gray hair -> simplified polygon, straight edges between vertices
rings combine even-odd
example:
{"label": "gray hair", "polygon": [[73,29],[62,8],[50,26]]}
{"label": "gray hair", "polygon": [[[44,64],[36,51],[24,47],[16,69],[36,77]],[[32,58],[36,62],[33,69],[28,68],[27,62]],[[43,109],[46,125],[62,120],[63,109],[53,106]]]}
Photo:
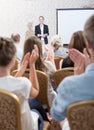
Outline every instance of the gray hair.
{"label": "gray hair", "polygon": [[94,15],[93,15],[90,17],[89,18],[86,22],[84,28],[84,35],[87,41],[89,41],[93,49],[94,49]]}

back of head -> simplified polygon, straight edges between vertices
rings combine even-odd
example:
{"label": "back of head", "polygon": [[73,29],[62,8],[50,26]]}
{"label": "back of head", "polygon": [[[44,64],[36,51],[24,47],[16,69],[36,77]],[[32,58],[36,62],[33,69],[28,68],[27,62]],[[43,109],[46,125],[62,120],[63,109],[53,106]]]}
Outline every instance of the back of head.
{"label": "back of head", "polygon": [[5,66],[9,65],[14,57],[16,52],[16,49],[11,39],[7,38],[0,37],[0,66],[4,67]]}
{"label": "back of head", "polygon": [[[29,52],[30,52],[31,55],[33,48],[34,50],[34,45],[37,45],[39,54],[39,58],[37,60],[35,64],[36,69],[41,70],[46,67],[44,66],[43,62],[43,59],[42,46],[41,40],[35,36],[32,36],[30,37],[26,40],[24,44],[24,47],[23,58],[25,54]],[[29,66],[28,65],[28,67],[29,67]]]}
{"label": "back of head", "polygon": [[62,46],[62,42],[60,37],[58,35],[54,35],[51,39],[50,41],[52,46],[54,49],[54,50],[58,50],[60,46],[61,47]]}
{"label": "back of head", "polygon": [[85,37],[87,40],[88,41],[89,41],[93,49],[94,49],[94,15],[93,15],[90,17],[89,18],[86,22],[84,28],[84,33]]}
{"label": "back of head", "polygon": [[71,38],[69,45],[69,49],[74,48],[80,51],[81,52],[83,52],[83,50],[86,46],[85,39],[83,35],[83,31],[76,31],[78,32],[74,32]]}
{"label": "back of head", "polygon": [[20,40],[20,35],[18,34],[12,34],[11,37],[14,43],[15,42],[19,42]]}
{"label": "back of head", "polygon": [[39,56],[42,56],[42,47],[41,40],[35,36],[32,36],[27,39],[26,40],[24,44],[24,55],[28,52],[32,53],[33,48],[34,50],[34,45],[37,45],[39,52]]}

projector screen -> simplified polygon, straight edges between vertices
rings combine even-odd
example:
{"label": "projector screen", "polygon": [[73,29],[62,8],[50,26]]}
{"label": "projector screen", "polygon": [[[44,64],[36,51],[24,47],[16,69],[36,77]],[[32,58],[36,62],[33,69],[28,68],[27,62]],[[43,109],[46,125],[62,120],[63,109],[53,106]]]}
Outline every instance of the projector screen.
{"label": "projector screen", "polygon": [[90,8],[86,9],[82,8],[76,8],[72,9],[70,8],[68,9],[56,9],[56,22],[57,20],[56,24],[57,30],[57,34],[62,38],[63,44],[69,44],[70,39],[73,33],[74,32],[79,30],[83,30],[84,25],[87,19],[93,14],[94,14],[94,8]]}

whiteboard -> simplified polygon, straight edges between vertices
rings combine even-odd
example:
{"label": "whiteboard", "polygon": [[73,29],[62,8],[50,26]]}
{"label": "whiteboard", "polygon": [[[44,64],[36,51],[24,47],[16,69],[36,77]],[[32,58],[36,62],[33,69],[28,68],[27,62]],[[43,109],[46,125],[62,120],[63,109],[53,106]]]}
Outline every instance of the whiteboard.
{"label": "whiteboard", "polygon": [[94,14],[94,8],[90,8],[86,9],[80,8],[76,9],[78,8],[73,8],[75,9],[57,9],[56,12],[56,17],[57,23],[56,21],[57,29],[57,34],[61,37],[64,44],[69,44],[70,39],[73,33],[74,32],[79,30],[83,30],[84,26],[84,25],[86,21],[90,16]]}

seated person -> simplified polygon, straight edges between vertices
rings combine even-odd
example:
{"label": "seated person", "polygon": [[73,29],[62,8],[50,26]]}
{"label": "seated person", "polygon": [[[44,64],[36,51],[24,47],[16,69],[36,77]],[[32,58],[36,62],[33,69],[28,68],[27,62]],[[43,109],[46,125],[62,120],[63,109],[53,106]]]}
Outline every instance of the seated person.
{"label": "seated person", "polygon": [[[70,42],[68,46],[69,49],[74,48],[78,50],[83,53],[83,49],[86,47],[85,40],[83,35],[83,31],[76,31],[78,32],[74,32],[71,38]],[[70,67],[74,67],[74,64],[70,58],[68,54],[68,56],[66,58],[60,61],[60,68]]]}
{"label": "seated person", "polygon": [[20,65],[22,59],[23,51],[19,45],[20,45],[20,34],[17,33],[16,35],[15,33],[11,35],[11,39],[12,39],[14,44],[16,48],[16,56],[18,64],[18,69]]}
{"label": "seated person", "polygon": [[[84,57],[83,54],[79,53],[78,52],[77,50],[73,49],[69,51],[69,54],[71,58],[74,63],[76,73],[75,73],[76,75],[67,77],[59,84],[58,88],[57,92],[58,91],[57,97],[54,100],[51,109],[51,115],[55,120],[59,122],[64,121],[65,118],[66,120],[66,111],[68,106],[72,103],[84,100],[87,100],[94,99],[94,15],[92,15],[86,22],[84,28],[84,34],[86,42],[86,48],[84,50]],[[68,130],[70,129],[67,123],[66,122],[67,127],[68,128],[64,129],[64,125],[65,123],[63,122],[62,130]],[[80,75],[77,75],[78,73]]]}
{"label": "seated person", "polygon": [[66,57],[67,55],[68,49],[63,47],[63,44],[61,39],[58,35],[54,35],[51,39],[50,42],[54,52],[55,56],[59,56]]}
{"label": "seated person", "polygon": [[[56,96],[57,95],[55,91],[53,90],[51,82],[52,78],[52,74],[54,73],[56,69],[54,65],[49,61],[48,60],[44,60],[43,54],[42,51],[42,45],[41,41],[38,37],[34,36],[29,37],[25,42],[24,45],[23,58],[25,56],[27,52],[32,53],[33,49],[34,49],[34,45],[36,45],[38,49],[39,55],[39,56],[35,63],[35,69],[38,70],[45,72],[48,76],[49,80],[48,86],[48,90],[47,95],[48,93],[48,98],[49,106],[51,106],[53,100]],[[27,68],[31,68],[30,67],[28,64]]]}
{"label": "seated person", "polygon": [[27,39],[33,35],[35,35],[35,33],[33,28],[33,24],[34,23],[30,22],[27,24],[27,28],[28,28],[26,32],[25,33],[25,39]]}
{"label": "seated person", "polygon": [[[11,92],[12,92],[17,95],[20,101],[21,109],[21,116],[22,130],[27,130],[25,129],[32,130],[38,130],[38,120],[39,116],[36,112],[32,111],[31,112],[28,103],[28,99],[30,95],[33,99],[34,98],[38,95],[39,91],[39,86],[36,74],[35,67],[35,63],[38,57],[38,49],[36,45],[34,47],[31,54],[29,53],[28,53],[24,56],[22,64],[20,69],[16,75],[14,77],[10,75],[10,71],[15,62],[16,54],[16,49],[11,39],[7,38],[0,37],[0,88],[3,89],[7,90]],[[30,80],[24,77],[19,77],[22,76],[29,62],[30,64]]]}

